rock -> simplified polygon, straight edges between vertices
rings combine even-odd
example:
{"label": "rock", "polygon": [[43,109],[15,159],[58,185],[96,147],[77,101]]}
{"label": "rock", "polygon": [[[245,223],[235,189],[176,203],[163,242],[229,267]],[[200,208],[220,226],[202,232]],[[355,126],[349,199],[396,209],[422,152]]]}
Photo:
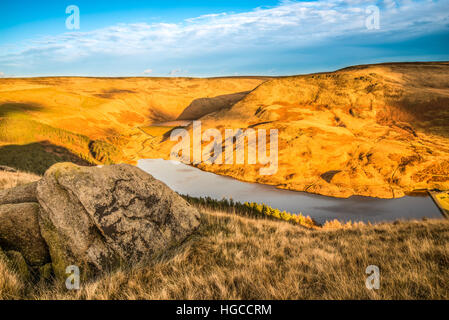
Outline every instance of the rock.
{"label": "rock", "polygon": [[47,246],[40,233],[38,218],[39,206],[37,203],[23,203],[21,204],[16,204],[0,205],[0,243],[3,249],[19,251],[30,266],[41,266],[50,261],[50,258]]}
{"label": "rock", "polygon": [[122,164],[102,167],[81,167],[68,163],[59,163],[50,168],[37,186],[37,196],[41,209],[39,221],[42,235],[48,245],[55,274],[58,277],[65,277],[66,266],[75,265],[79,267],[84,277],[104,272],[115,266],[121,261],[135,263],[183,241],[199,224],[199,212],[164,184],[136,167]]}
{"label": "rock", "polygon": [[0,192],[0,205],[5,204],[15,204],[24,203],[37,202],[36,194],[36,190],[37,182],[34,182],[29,184],[17,186],[17,187],[1,191]]}

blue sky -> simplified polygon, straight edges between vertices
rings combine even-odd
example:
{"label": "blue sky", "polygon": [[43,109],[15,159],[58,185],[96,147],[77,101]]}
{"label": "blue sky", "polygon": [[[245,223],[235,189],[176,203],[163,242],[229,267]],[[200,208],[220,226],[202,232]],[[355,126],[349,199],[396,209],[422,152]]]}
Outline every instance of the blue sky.
{"label": "blue sky", "polygon": [[[72,0],[68,1],[0,1],[0,77],[69,75],[86,76],[178,76],[267,75],[286,75],[333,70],[350,65],[394,61],[418,61],[449,60],[449,0],[372,0],[268,1],[184,1],[180,0],[156,1],[119,0],[99,1]],[[80,30],[66,29],[66,8],[71,4],[80,8]],[[379,29],[368,29],[366,23],[373,13],[366,8],[373,5],[378,6],[380,14]]]}

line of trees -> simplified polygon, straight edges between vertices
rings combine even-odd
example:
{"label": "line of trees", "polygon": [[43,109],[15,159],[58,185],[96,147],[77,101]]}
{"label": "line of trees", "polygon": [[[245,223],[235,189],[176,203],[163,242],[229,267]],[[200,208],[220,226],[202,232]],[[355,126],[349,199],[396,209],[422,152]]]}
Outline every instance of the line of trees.
{"label": "line of trees", "polygon": [[286,221],[295,224],[311,228],[319,227],[319,224],[315,222],[311,217],[302,215],[302,213],[294,214],[274,208],[265,204],[252,203],[246,202],[244,203],[236,202],[232,199],[223,198],[222,200],[217,200],[210,197],[202,197],[198,198],[185,195],[181,195],[184,199],[194,206],[206,208],[218,211],[223,211],[235,214],[256,218],[266,218]]}

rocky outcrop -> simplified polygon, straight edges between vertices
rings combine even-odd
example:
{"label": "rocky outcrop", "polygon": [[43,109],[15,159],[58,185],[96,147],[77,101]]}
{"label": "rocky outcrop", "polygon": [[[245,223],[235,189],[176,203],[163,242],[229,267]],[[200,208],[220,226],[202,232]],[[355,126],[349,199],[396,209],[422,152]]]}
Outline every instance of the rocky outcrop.
{"label": "rocky outcrop", "polygon": [[60,163],[50,168],[39,182],[5,191],[0,194],[0,244],[7,256],[23,269],[22,257],[32,273],[48,279],[50,272],[49,265],[57,277],[66,278],[66,267],[73,265],[78,266],[84,278],[100,274],[108,271],[123,263],[133,264],[152,257],[161,252],[184,241],[199,225],[199,212],[164,184],[136,167],[129,165],[117,165],[101,167],[82,167],[69,163]]}

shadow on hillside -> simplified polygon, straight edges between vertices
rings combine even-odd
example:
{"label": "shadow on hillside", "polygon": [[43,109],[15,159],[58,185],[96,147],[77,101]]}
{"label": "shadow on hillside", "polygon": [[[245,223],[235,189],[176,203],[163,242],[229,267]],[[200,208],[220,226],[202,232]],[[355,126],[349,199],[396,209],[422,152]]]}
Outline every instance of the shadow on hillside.
{"label": "shadow on hillside", "polygon": [[201,98],[193,100],[191,104],[185,109],[177,119],[178,120],[196,120],[204,116],[213,112],[219,111],[223,109],[228,109],[248,95],[250,91],[241,92],[209,98]]}
{"label": "shadow on hillside", "polygon": [[178,129],[185,129],[188,127],[181,126],[177,126],[173,128],[167,132],[163,134],[162,139],[161,141],[164,142],[168,141],[170,139],[173,132]]}
{"label": "shadow on hillside", "polygon": [[110,89],[108,90],[104,90],[103,93],[95,94],[95,96],[102,98],[110,99],[111,98],[115,98],[117,95],[122,94],[136,94],[137,92],[135,91],[123,89]]}
{"label": "shadow on hillside", "polygon": [[447,138],[449,137],[449,113],[447,112],[449,105],[449,98],[445,97],[436,97],[427,101],[413,101],[409,99],[402,99],[398,101],[391,102],[389,106],[377,114],[377,122],[381,124],[408,123],[414,128],[405,128],[415,135],[414,129],[419,129],[428,133],[432,133]]}
{"label": "shadow on hillside", "polygon": [[31,111],[39,111],[43,109],[43,106],[40,105],[36,103],[27,103],[29,104],[21,103],[14,103],[6,102],[8,103],[4,103],[0,104],[0,118],[3,117],[7,117],[16,113],[22,114]]}
{"label": "shadow on hillside", "polygon": [[43,175],[48,168],[57,163],[62,162],[70,162],[84,166],[90,166],[92,164],[76,155],[67,149],[53,144],[47,141],[43,141],[24,145],[8,145],[0,147],[0,165],[4,165],[21,171]]}

